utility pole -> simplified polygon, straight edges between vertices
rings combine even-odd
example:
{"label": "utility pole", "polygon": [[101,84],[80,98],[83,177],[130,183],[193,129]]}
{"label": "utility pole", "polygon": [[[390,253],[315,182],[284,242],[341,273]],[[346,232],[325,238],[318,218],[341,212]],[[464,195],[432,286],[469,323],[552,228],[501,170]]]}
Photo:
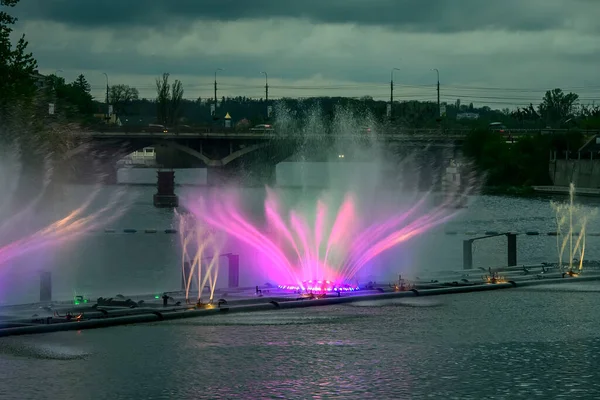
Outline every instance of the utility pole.
{"label": "utility pole", "polygon": [[437,103],[438,113],[438,117],[441,117],[441,112],[440,93],[440,84],[439,71],[437,68],[433,68],[432,71],[435,71],[437,75]]}
{"label": "utility pole", "polygon": [[268,93],[268,76],[267,72],[263,71],[260,73],[265,75],[265,101],[267,109],[267,120],[269,117],[269,112]]}
{"label": "utility pole", "polygon": [[106,78],[106,104],[107,108],[106,117],[107,122],[108,122],[110,118],[110,114],[109,95],[109,79],[107,73],[103,73],[103,74]]}
{"label": "utility pole", "polygon": [[265,75],[265,99],[267,103],[268,101],[268,76],[267,72],[263,71],[260,73]]}
{"label": "utility pole", "polygon": [[52,80],[52,100],[53,102],[48,104],[48,111],[49,115],[54,115],[56,110],[56,104],[58,100],[57,91],[56,87],[57,89],[58,78],[59,78],[58,74],[63,72],[63,70],[61,69],[57,69],[54,74],[54,76]]}
{"label": "utility pole", "polygon": [[394,97],[393,99],[394,83],[394,71],[399,70],[401,70],[398,68],[392,68],[391,72],[390,89],[390,119],[392,118],[393,112],[392,114],[393,105]]}
{"label": "utility pole", "polygon": [[217,95],[217,72],[220,71],[225,71],[221,68],[216,68],[214,76],[215,76],[214,83],[214,97],[215,113],[215,117],[216,115],[216,111],[218,102]]}

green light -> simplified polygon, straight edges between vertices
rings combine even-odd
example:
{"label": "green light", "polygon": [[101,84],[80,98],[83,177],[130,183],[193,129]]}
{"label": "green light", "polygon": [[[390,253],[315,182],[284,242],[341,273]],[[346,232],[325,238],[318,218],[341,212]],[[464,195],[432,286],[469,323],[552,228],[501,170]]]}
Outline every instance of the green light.
{"label": "green light", "polygon": [[82,302],[87,304],[88,300],[83,298],[83,296],[79,295],[78,295],[74,297],[74,305],[80,305]]}
{"label": "green light", "polygon": [[159,299],[161,297],[159,295],[155,295],[155,299]]}
{"label": "green light", "polygon": [[88,303],[88,300],[86,299],[85,298],[84,303]]}

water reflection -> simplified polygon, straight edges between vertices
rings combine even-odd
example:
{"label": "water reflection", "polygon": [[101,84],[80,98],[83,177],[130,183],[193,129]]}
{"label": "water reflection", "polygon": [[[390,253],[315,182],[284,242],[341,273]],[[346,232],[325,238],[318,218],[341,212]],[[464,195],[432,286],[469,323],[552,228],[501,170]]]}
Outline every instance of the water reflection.
{"label": "water reflection", "polygon": [[[87,393],[94,393],[93,399],[168,398],[186,399],[259,398],[305,399],[310,398],[412,399],[432,398],[453,399],[598,398],[600,394],[600,317],[596,312],[597,294],[588,292],[552,292],[528,290],[511,290],[440,297],[444,307],[367,307],[337,306],[241,315],[222,315],[179,322],[169,322],[27,337],[8,338],[0,347],[0,397],[8,393],[19,393],[17,398],[80,399]],[[53,349],[53,357],[40,357],[34,349],[23,352],[20,348]]]}

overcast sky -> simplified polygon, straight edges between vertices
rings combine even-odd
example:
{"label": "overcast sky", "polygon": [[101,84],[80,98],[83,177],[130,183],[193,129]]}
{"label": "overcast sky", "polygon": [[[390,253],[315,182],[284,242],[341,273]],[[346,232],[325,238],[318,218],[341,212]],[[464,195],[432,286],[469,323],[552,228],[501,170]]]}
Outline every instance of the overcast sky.
{"label": "overcast sky", "polygon": [[23,0],[11,11],[20,18],[15,33],[25,33],[43,74],[63,70],[59,74],[70,80],[83,72],[93,87],[94,95],[101,98],[107,72],[111,84],[123,83],[137,87],[144,97],[155,97],[155,78],[164,71],[183,81],[186,98],[212,98],[214,74],[218,67],[219,96],[264,97],[265,76],[259,73],[265,70],[269,75],[270,97],[332,95],[357,96],[370,95],[378,99],[389,99],[389,83],[392,68],[399,68],[394,73],[396,99],[435,100],[436,67],[440,72],[442,100],[483,103],[499,108],[539,101],[544,89],[559,87],[579,93],[583,103],[600,102],[600,0],[302,0]]}

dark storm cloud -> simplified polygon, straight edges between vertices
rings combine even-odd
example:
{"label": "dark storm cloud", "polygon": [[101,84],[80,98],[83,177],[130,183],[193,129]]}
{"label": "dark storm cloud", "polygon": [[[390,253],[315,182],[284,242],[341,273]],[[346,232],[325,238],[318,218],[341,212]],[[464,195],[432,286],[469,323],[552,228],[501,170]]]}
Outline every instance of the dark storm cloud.
{"label": "dark storm cloud", "polygon": [[[299,63],[295,58],[283,58],[269,61],[266,66],[264,56],[248,54],[239,55],[234,58],[228,55],[215,56],[208,58],[201,55],[190,54],[183,62],[167,58],[140,56],[132,52],[104,54],[86,53],[71,49],[57,50],[45,50],[41,49],[34,52],[41,64],[72,71],[97,70],[110,74],[150,76],[144,85],[145,89],[154,87],[154,78],[167,71],[175,76],[204,76],[206,86],[205,91],[210,94],[212,86],[212,76],[217,66],[225,70],[219,73],[219,81],[222,88],[227,89],[229,77],[257,78],[258,82],[254,88],[230,88],[226,90],[241,91],[239,95],[261,96],[263,91],[262,82],[263,77],[258,71],[268,70],[270,79],[296,80],[309,79],[319,73],[323,78],[335,81],[352,81],[358,83],[378,84],[372,90],[372,95],[388,95],[389,69],[372,68],[371,60],[337,64],[333,68],[317,54],[304,59],[305,63]],[[532,85],[530,76],[526,72],[542,63],[553,67],[546,70],[550,84],[557,82],[567,83],[574,77],[570,72],[579,61],[578,57],[565,59],[559,55],[548,52],[536,56],[531,60],[522,59],[521,69],[516,71],[511,57],[501,54],[490,55],[483,58],[476,55],[466,56],[447,56],[440,67],[444,74],[441,81],[465,84],[473,82],[487,82],[510,81],[509,87],[517,87],[521,84]],[[435,75],[426,68],[404,68],[395,75],[395,80],[398,85],[429,85],[434,91]],[[307,97],[319,94],[309,87],[306,91],[294,92],[295,96]],[[586,60],[589,64],[596,65],[600,62],[600,53]],[[285,90],[272,87],[272,96],[285,95]],[[345,94],[335,87],[328,95],[335,96]],[[395,94],[401,98],[404,89],[398,87]],[[547,83],[539,81],[539,87],[543,87]],[[99,72],[98,77],[103,83],[104,79]]]}
{"label": "dark storm cloud", "polygon": [[468,0],[455,1],[443,0],[214,0],[23,0],[14,11],[23,20],[50,20],[71,25],[94,27],[153,27],[158,29],[175,24],[182,26],[198,20],[211,20],[226,21],[286,17],[303,18],[316,22],[329,23],[355,23],[360,25],[383,26],[402,31],[441,32],[457,32],[491,28],[532,31],[552,29],[571,24],[578,19],[600,15],[600,0],[578,0]]}
{"label": "dark storm cloud", "polygon": [[[34,49],[35,56],[41,65],[52,65],[59,69],[72,70],[87,70],[91,69],[121,74],[144,75],[153,75],[157,76],[164,72],[168,72],[174,75],[191,75],[212,77],[216,68],[221,68],[225,70],[219,73],[220,81],[226,82],[228,76],[264,79],[260,71],[268,70],[270,79],[276,78],[289,80],[308,79],[317,74],[321,74],[327,78],[338,80],[351,80],[355,82],[376,82],[381,81],[386,92],[389,76],[389,72],[387,68],[380,71],[366,67],[371,65],[369,59],[361,63],[348,64],[344,63],[337,65],[333,68],[323,68],[323,62],[318,54],[308,58],[304,56],[301,64],[297,59],[285,57],[266,61],[262,55],[245,54],[236,56],[226,55],[212,56],[208,58],[202,55],[188,54],[183,62],[176,60],[155,56],[142,56],[133,52],[102,54],[83,52],[71,48],[58,50]],[[147,84],[154,85],[153,79]],[[259,92],[263,90],[259,87]]]}

